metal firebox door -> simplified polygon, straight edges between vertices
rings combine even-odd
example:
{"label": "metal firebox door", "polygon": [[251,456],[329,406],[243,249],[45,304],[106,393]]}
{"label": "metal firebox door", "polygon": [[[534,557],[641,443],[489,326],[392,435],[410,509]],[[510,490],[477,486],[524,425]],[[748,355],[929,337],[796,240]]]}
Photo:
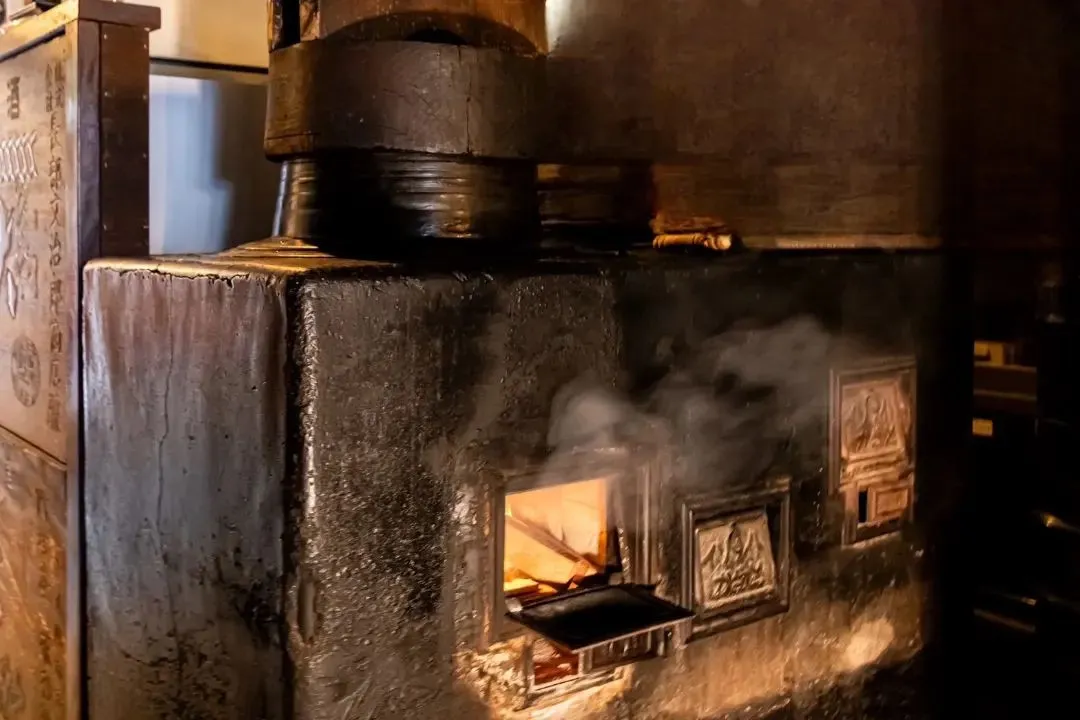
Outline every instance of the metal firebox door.
{"label": "metal firebox door", "polygon": [[97,0],[68,0],[45,12],[10,23],[0,33],[0,469],[0,718],[48,718],[79,717],[81,701],[80,431],[79,335],[80,269],[88,259],[102,255],[142,255],[147,249],[148,32],[159,24],[158,9]]}

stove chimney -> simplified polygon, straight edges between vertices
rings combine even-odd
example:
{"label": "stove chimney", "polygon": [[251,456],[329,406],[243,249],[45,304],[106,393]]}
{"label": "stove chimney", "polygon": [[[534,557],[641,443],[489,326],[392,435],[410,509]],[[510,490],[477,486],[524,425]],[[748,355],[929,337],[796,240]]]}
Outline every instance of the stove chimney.
{"label": "stove chimney", "polygon": [[268,156],[284,165],[274,235],[309,242],[338,255],[374,257],[425,247],[430,251],[444,241],[466,241],[507,247],[526,245],[537,229],[536,123],[545,38],[543,1],[377,0],[302,2],[274,1],[270,24],[270,74],[265,148]]}

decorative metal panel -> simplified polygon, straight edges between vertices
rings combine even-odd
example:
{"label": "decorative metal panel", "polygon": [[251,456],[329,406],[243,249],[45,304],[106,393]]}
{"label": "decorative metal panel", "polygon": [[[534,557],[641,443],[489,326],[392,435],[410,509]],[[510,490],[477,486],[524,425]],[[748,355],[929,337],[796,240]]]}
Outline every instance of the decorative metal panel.
{"label": "decorative metal panel", "polygon": [[841,456],[844,472],[841,481],[854,479],[862,468],[890,462],[905,462],[908,458],[907,450],[911,424],[909,400],[900,374],[890,374],[885,377],[862,382],[855,382],[842,386],[840,401],[840,424]]}
{"label": "decorative metal panel", "polygon": [[896,531],[909,516],[914,503],[916,380],[914,359],[900,359],[873,363],[833,373],[830,428],[831,438],[831,472],[833,488],[843,497],[845,513],[843,528],[843,543],[849,544]]}
{"label": "decorative metal panel", "polygon": [[682,605],[693,608],[696,614],[692,624],[691,638],[697,638],[770,616],[786,610],[789,598],[791,545],[790,520],[790,480],[782,479],[771,482],[768,490],[745,493],[696,496],[686,499],[682,509],[683,555]]}

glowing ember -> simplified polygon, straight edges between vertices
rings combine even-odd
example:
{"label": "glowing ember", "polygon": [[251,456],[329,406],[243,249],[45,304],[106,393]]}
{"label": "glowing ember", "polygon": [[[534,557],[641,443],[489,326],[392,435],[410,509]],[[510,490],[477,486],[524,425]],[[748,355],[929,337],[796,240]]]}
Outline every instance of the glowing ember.
{"label": "glowing ember", "polygon": [[606,565],[607,523],[607,484],[603,478],[538,489],[509,495],[506,502],[504,562],[504,593],[512,596],[549,594],[574,587],[584,578],[601,572]]}
{"label": "glowing ember", "polygon": [[580,660],[578,656],[570,653],[564,653],[548,643],[543,641],[536,641],[532,646],[532,665],[534,686],[540,687],[569,679],[578,675]]}

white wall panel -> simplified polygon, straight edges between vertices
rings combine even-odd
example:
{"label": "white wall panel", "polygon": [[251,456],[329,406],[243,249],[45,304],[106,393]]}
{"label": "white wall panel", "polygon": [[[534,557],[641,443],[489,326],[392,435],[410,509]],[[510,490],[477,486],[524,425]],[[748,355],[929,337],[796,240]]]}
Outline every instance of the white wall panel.
{"label": "white wall panel", "polygon": [[[197,76],[151,74],[150,84],[150,247],[152,254],[214,252],[246,242],[267,237],[271,230],[279,166],[266,161],[262,149],[265,111],[264,76],[234,73],[202,73]],[[171,74],[182,70],[170,67]]]}
{"label": "white wall panel", "polygon": [[160,7],[162,15],[162,27],[150,35],[150,54],[155,58],[265,68],[268,60],[267,37],[267,0],[137,0],[138,3]]}

